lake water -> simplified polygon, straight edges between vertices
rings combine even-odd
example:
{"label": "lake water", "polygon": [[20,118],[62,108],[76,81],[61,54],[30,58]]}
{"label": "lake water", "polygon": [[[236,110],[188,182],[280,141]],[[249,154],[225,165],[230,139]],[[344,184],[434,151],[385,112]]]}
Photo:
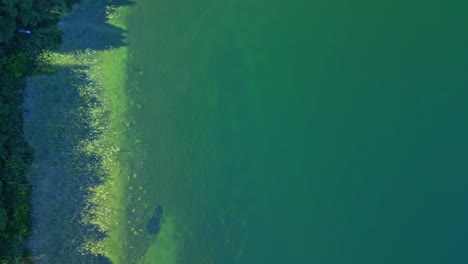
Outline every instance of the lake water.
{"label": "lake water", "polygon": [[[128,25],[128,47],[130,52],[129,85],[133,91],[134,103],[129,116],[135,142],[132,164],[133,178],[129,187],[128,209],[129,229],[129,258],[146,263],[318,263],[323,264],[362,263],[466,263],[468,259],[468,176],[468,106],[468,20],[465,13],[468,4],[450,4],[440,1],[291,1],[203,0],[195,1],[137,0]],[[159,205],[163,210],[160,222],[149,229],[159,230],[156,235],[142,235]]]}

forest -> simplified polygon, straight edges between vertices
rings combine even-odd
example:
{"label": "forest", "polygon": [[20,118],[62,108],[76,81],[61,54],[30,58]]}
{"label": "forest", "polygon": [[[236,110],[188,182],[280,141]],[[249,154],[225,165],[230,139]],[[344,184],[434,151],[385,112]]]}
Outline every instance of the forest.
{"label": "forest", "polygon": [[[30,230],[30,210],[31,204],[30,197],[31,189],[29,167],[34,157],[34,153],[24,140],[22,119],[23,109],[22,105],[24,88],[26,84],[25,77],[48,72],[48,65],[41,60],[39,55],[45,50],[55,50],[59,47],[62,33],[57,26],[59,19],[70,10],[72,4],[79,0],[0,0],[0,7],[0,263],[31,263],[26,243]],[[21,33],[17,30],[29,30],[30,34]]]}

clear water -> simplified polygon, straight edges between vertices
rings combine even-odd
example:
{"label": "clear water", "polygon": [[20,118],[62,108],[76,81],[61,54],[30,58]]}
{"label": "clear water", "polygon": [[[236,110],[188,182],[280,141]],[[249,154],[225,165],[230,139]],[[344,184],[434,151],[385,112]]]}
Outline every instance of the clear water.
{"label": "clear water", "polygon": [[323,1],[206,0],[194,1],[138,0],[128,26],[129,49],[131,53],[130,82],[136,90],[135,106],[131,114],[138,144],[134,164],[135,182],[130,191],[129,221],[145,223],[158,204],[165,210],[158,235],[133,235],[128,242],[134,250],[131,257],[146,263],[403,263],[466,263],[468,259],[467,161],[468,137],[467,107],[468,89],[468,20],[464,12],[468,6],[440,1]]}

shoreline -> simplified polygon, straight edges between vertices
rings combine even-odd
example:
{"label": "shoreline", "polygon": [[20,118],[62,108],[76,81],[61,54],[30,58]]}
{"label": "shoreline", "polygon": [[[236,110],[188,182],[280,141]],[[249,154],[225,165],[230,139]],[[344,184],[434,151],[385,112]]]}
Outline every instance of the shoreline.
{"label": "shoreline", "polygon": [[[125,216],[126,210],[123,200],[126,193],[125,180],[130,173],[125,163],[131,154],[120,150],[128,149],[127,136],[129,127],[126,118],[128,107],[128,98],[125,90],[127,69],[128,51],[124,44],[127,8],[114,1],[105,1],[97,4],[87,0],[82,0],[58,23],[64,32],[61,49],[56,53],[48,53],[53,63],[54,73],[50,75],[35,76],[28,78],[24,103],[24,124],[25,138],[36,153],[31,169],[33,191],[32,196],[32,232],[29,245],[35,263],[59,263],[73,259],[77,263],[120,263],[125,256],[126,226]],[[91,26],[92,30],[86,30]]]}

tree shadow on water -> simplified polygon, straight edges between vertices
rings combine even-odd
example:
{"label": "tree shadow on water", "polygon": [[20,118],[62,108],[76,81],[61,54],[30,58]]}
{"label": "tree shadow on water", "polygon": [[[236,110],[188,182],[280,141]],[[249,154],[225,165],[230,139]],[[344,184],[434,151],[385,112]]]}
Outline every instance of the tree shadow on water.
{"label": "tree shadow on water", "polygon": [[[34,233],[31,238],[30,245],[34,262],[39,264],[46,263],[61,263],[106,264],[112,262],[102,254],[94,255],[86,250],[87,246],[94,247],[109,235],[99,228],[101,227],[83,220],[87,217],[94,217],[96,206],[90,199],[94,194],[92,189],[102,184],[107,176],[102,168],[103,156],[81,149],[82,143],[95,141],[100,137],[102,130],[94,124],[98,121],[105,128],[108,121],[109,115],[107,111],[97,111],[93,114],[87,110],[98,109],[104,109],[99,97],[102,87],[90,77],[90,70],[88,66],[78,65],[56,65],[54,74],[35,77],[29,85],[35,87],[35,92],[27,97],[41,97],[43,104],[36,100],[37,104],[30,104],[26,109],[28,113],[28,131],[33,134],[32,140],[35,145],[36,162],[34,166],[38,169],[32,178],[34,188],[33,195],[33,219]],[[83,95],[79,90],[88,91]]]}
{"label": "tree shadow on water", "polygon": [[108,23],[108,17],[116,13],[112,10],[117,7],[134,5],[134,2],[127,0],[107,0],[103,1],[83,1],[83,3],[74,7],[70,14],[63,19],[59,24],[60,27],[64,32],[62,39],[62,50],[69,52],[71,51],[91,49],[94,50],[104,50],[112,48],[118,48],[126,45],[126,31]]}
{"label": "tree shadow on water", "polygon": [[112,0],[108,1],[111,2],[111,5],[116,6],[126,6],[135,5],[135,2],[130,0]]}

